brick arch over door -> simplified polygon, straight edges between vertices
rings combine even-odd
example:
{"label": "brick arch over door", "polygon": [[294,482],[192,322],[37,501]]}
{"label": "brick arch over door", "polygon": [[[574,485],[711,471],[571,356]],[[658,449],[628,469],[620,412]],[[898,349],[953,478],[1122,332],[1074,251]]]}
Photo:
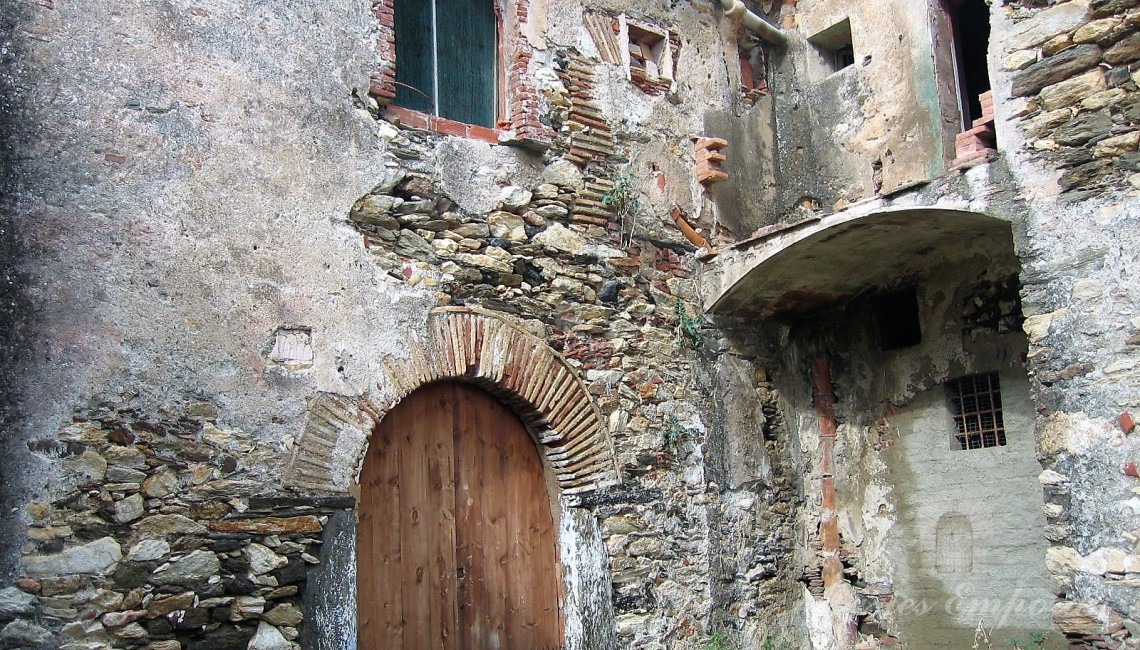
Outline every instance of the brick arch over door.
{"label": "brick arch over door", "polygon": [[503,316],[483,309],[448,307],[431,311],[426,338],[414,334],[408,341],[409,356],[403,359],[385,358],[375,394],[355,398],[322,393],[311,401],[305,427],[297,441],[285,475],[286,486],[345,493],[359,472],[368,438],[377,422],[402,399],[423,385],[442,380],[469,381],[491,392],[514,410],[536,441],[563,494],[579,494],[618,482],[618,474],[613,446],[602,415],[588,393],[586,385],[564,358],[540,339]]}

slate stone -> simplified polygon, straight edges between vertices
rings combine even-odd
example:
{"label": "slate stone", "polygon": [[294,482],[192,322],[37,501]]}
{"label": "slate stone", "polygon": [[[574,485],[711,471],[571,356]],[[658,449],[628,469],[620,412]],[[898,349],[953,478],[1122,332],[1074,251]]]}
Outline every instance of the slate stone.
{"label": "slate stone", "polygon": [[1095,179],[1104,166],[1101,162],[1097,161],[1078,166],[1065,172],[1061,177],[1059,182],[1063,190],[1067,191],[1091,184]]}
{"label": "slate stone", "polygon": [[1130,8],[1140,6],[1140,0],[1092,0],[1089,5],[1089,10],[1093,19],[1106,17],[1121,13]]}
{"label": "slate stone", "polygon": [[1066,148],[1055,152],[1051,152],[1047,157],[1052,163],[1061,168],[1069,168],[1084,164],[1093,160],[1093,154],[1091,149],[1086,147],[1075,147],[1073,148]]}
{"label": "slate stone", "polygon": [[1110,64],[1115,65],[1132,61],[1136,59],[1140,59],[1140,33],[1136,33],[1118,42],[1105,52],[1104,57],[1104,61]]}
{"label": "slate stone", "polygon": [[156,618],[144,622],[144,626],[152,637],[158,637],[169,634],[173,631],[173,625],[165,618]]}
{"label": "slate stone", "polygon": [[435,255],[433,247],[422,237],[410,230],[402,230],[396,243],[395,248],[395,252],[400,255],[423,261],[430,264],[439,264],[439,258]]}
{"label": "slate stone", "polygon": [[1019,72],[1014,78],[1011,92],[1014,97],[1035,95],[1047,86],[1060,82],[1095,66],[1100,62],[1102,53],[1101,47],[1089,44],[1070,48],[1056,55],[1044,59]]}
{"label": "slate stone", "polygon": [[608,281],[602,288],[597,297],[599,301],[609,303],[617,302],[620,295],[620,291],[626,286],[619,281]]}
{"label": "slate stone", "polygon": [[492,238],[487,238],[486,242],[489,246],[493,246],[501,248],[505,250],[510,250],[511,242],[505,238],[497,237],[490,237]]}
{"label": "slate stone", "polygon": [[1072,146],[1085,143],[1099,136],[1105,136],[1110,132],[1114,124],[1110,117],[1102,113],[1089,113],[1080,116],[1058,128],[1053,135],[1053,139],[1063,145]]}
{"label": "slate stone", "polygon": [[248,559],[248,566],[250,571],[255,575],[262,575],[285,566],[289,563],[288,559],[276,553],[272,550],[260,544],[254,543],[250,543],[243,551],[244,556]]}
{"label": "slate stone", "polygon": [[400,168],[390,168],[385,171],[381,177],[379,182],[371,191],[372,194],[389,194],[405,177],[407,172]]}
{"label": "slate stone", "polygon": [[1133,151],[1121,155],[1113,161],[1113,166],[1123,170],[1135,172],[1140,171],[1140,151]]}
{"label": "slate stone", "polygon": [[255,636],[249,641],[248,650],[291,650],[291,645],[288,641],[276,627],[264,621],[259,624]]}
{"label": "slate stone", "polygon": [[146,584],[149,577],[154,570],[158,566],[158,562],[126,562],[120,564],[112,576],[115,584],[121,588],[132,589],[141,587]]}
{"label": "slate stone", "polygon": [[33,595],[24,592],[14,587],[8,587],[0,590],[0,621],[10,620],[18,617],[31,615],[35,611],[37,600]]}
{"label": "slate stone", "polygon": [[17,620],[6,625],[0,633],[0,648],[18,648],[26,650],[33,650],[37,648],[55,647],[53,634],[46,629],[25,620]]}
{"label": "slate stone", "polygon": [[150,578],[154,583],[161,584],[191,586],[199,583],[220,572],[221,564],[217,556],[213,552],[204,550],[197,550],[172,563],[168,566],[155,572]]}
{"label": "slate stone", "polygon": [[25,557],[23,563],[24,573],[31,577],[40,577],[73,574],[98,574],[110,571],[123,556],[119,542],[109,537],[105,537],[86,544],[66,549],[55,555]]}
{"label": "slate stone", "polygon": [[170,545],[161,540],[142,540],[131,549],[127,555],[127,561],[140,562],[157,561],[165,557],[170,551]]}
{"label": "slate stone", "polygon": [[1127,66],[1120,66],[1112,69],[1105,73],[1104,77],[1106,85],[1110,88],[1115,88],[1125,85],[1131,81],[1131,73]]}
{"label": "slate stone", "polygon": [[210,611],[205,608],[191,608],[184,611],[183,615],[175,620],[175,629],[192,629],[204,627],[210,623]]}
{"label": "slate stone", "polygon": [[191,641],[185,645],[185,650],[246,650],[247,646],[257,630],[251,627],[222,626],[208,633],[198,640]]}

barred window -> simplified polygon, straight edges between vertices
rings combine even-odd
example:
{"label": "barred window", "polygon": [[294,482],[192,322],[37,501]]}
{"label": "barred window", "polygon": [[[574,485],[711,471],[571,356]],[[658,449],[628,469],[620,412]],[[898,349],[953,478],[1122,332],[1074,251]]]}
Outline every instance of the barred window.
{"label": "barred window", "polygon": [[1007,445],[1003,419],[998,372],[967,376],[947,382],[946,386],[951,412],[956,428],[955,438],[959,448],[963,450]]}

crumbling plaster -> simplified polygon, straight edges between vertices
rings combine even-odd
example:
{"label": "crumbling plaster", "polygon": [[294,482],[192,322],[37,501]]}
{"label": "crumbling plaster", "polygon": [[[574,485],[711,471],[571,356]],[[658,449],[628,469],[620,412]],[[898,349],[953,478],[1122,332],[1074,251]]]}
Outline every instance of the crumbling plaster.
{"label": "crumbling plaster", "polygon": [[[53,8],[8,1],[3,14],[21,17],[5,38],[22,56],[6,61],[3,73],[16,108],[7,143],[20,156],[5,175],[6,212],[14,239],[36,252],[35,262],[22,266],[28,281],[18,288],[35,306],[19,320],[34,318],[28,345],[39,351],[35,365],[22,368],[20,415],[6,437],[26,442],[45,441],[88,399],[110,399],[147,409],[174,408],[205,398],[217,404],[227,422],[282,450],[314,386],[343,393],[359,389],[384,355],[400,352],[399,336],[377,336],[376,322],[392,333],[422,325],[431,299],[384,284],[343,219],[346,209],[380,172],[381,129],[365,112],[353,108],[353,88],[366,88],[372,24],[365,1],[277,7],[201,3],[71,2]],[[296,376],[266,365],[262,353],[277,326],[296,322],[313,329],[314,368]],[[22,498],[49,482],[46,459],[34,457],[22,443],[11,450],[13,491]],[[13,546],[7,546],[4,573],[11,576]],[[312,47],[292,47],[296,39],[305,39]]]}

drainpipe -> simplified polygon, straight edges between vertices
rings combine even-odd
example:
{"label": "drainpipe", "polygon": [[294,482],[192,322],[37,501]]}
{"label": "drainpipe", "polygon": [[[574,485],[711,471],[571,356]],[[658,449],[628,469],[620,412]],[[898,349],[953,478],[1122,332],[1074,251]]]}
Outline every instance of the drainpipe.
{"label": "drainpipe", "polygon": [[731,16],[743,15],[743,26],[756,33],[767,42],[777,45],[785,45],[788,37],[776,27],[770,24],[756,14],[746,8],[741,0],[720,0],[721,5],[727,14]]}
{"label": "drainpipe", "polygon": [[819,419],[821,443],[821,487],[822,499],[820,531],[824,557],[823,579],[825,588],[830,588],[842,580],[842,564],[838,557],[840,546],[838,527],[837,498],[834,473],[834,452],[837,433],[837,420],[833,407],[835,400],[832,384],[829,359],[821,358],[814,361],[812,374],[813,384],[813,400]]}
{"label": "drainpipe", "polygon": [[[839,556],[841,545],[838,523],[838,502],[835,483],[835,450],[838,424],[834,409],[835,398],[831,374],[830,360],[825,357],[814,360],[812,371],[813,403],[818,414],[821,442],[821,494],[822,498],[819,529],[823,550],[822,577],[826,591],[846,581],[843,575],[843,567]],[[858,636],[857,622],[853,616],[847,615],[843,627],[843,637],[839,639],[841,649],[852,648]]]}

